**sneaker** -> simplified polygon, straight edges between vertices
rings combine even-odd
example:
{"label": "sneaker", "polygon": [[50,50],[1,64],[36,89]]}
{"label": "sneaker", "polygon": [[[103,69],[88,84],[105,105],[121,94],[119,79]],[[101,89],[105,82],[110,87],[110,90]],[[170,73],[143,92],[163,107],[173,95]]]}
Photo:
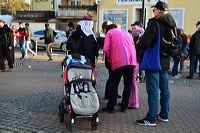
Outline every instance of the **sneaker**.
{"label": "sneaker", "polygon": [[33,58],[35,58],[36,54],[33,54]]}
{"label": "sneaker", "polygon": [[158,115],[157,114],[156,118],[161,121],[164,122],[168,122],[169,120],[168,119],[164,119],[162,118]]}
{"label": "sneaker", "polygon": [[11,72],[13,71],[13,68],[10,68],[6,71]]}
{"label": "sneaker", "polygon": [[49,59],[48,61],[53,61],[53,59]]}
{"label": "sneaker", "polygon": [[193,79],[193,77],[189,75],[189,76],[186,77],[186,79]]}
{"label": "sneaker", "polygon": [[143,120],[138,120],[135,122],[139,125],[146,126],[156,126],[156,123],[152,123],[146,119],[141,119]]}
{"label": "sneaker", "polygon": [[172,77],[172,78],[177,79],[179,79],[181,77],[177,75],[173,76]]}

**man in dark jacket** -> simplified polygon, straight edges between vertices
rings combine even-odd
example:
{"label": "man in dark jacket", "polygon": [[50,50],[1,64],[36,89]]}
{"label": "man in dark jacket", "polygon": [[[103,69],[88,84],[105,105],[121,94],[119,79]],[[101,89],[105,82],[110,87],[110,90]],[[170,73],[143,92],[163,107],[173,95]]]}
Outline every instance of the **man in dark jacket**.
{"label": "man in dark jacket", "polygon": [[[190,40],[189,46],[190,52],[190,67],[189,76],[185,77],[188,79],[193,79],[194,72],[195,68],[194,69],[195,65],[195,61],[198,60],[200,63],[200,21],[198,21],[196,25],[197,30],[192,36]],[[200,73],[199,76],[200,78]]]}
{"label": "man in dark jacket", "polygon": [[55,43],[55,39],[54,39],[57,34],[53,29],[51,29],[48,23],[45,24],[44,37],[41,37],[40,40],[45,39],[45,44],[47,45],[46,48],[48,59],[49,57],[48,61],[52,61],[53,60],[52,55],[52,46],[54,41]]}
{"label": "man in dark jacket", "polygon": [[[138,125],[152,126],[156,126],[157,119],[167,123],[168,119],[169,108],[170,94],[168,84],[168,71],[170,67],[170,55],[166,55],[167,51],[169,51],[169,47],[166,47],[166,44],[162,41],[159,42],[161,42],[160,47],[160,62],[162,70],[154,71],[150,71],[152,70],[145,71],[146,79],[146,88],[148,96],[148,104],[149,110],[145,118],[140,120],[136,121]],[[161,40],[165,37],[165,40],[172,41],[172,39],[169,30],[176,26],[175,22],[173,18],[168,12],[168,6],[165,2],[158,1],[155,6],[152,6],[154,15],[155,17],[149,20],[149,22],[145,32],[141,38],[136,46],[137,51],[145,50],[155,44],[155,43],[157,39],[158,27],[157,22],[159,23]],[[161,108],[159,113],[158,114],[159,100],[160,99],[160,102]],[[160,96],[160,98],[159,97],[159,90],[161,91]]]}
{"label": "man in dark jacket", "polygon": [[2,20],[0,20],[0,71],[1,69],[4,73],[6,70],[4,60],[4,58],[7,59],[8,63],[9,69],[8,71],[12,71],[13,70],[14,56],[14,42],[12,32],[8,26],[4,24],[4,21]]}

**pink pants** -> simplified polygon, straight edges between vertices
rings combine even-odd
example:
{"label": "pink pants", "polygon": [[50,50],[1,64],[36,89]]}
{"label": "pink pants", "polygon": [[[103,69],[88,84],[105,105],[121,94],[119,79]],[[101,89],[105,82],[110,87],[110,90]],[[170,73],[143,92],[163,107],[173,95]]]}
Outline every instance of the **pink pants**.
{"label": "pink pants", "polygon": [[129,99],[129,103],[128,107],[133,108],[139,108],[139,99],[138,88],[136,80],[137,73],[139,65],[137,64],[138,65],[134,68],[133,75],[133,79],[131,85],[131,93]]}

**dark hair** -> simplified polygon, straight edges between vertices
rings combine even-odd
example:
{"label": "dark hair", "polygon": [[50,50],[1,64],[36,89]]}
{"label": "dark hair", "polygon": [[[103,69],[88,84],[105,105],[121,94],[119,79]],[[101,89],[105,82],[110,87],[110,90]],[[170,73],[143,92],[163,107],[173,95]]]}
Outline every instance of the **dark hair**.
{"label": "dark hair", "polygon": [[109,25],[108,25],[106,29],[106,33],[110,30],[118,27],[117,26],[116,24],[111,24]]}
{"label": "dark hair", "polygon": [[50,26],[49,25],[48,23],[45,23],[45,27],[46,29]]}
{"label": "dark hair", "polygon": [[25,23],[25,26],[29,27],[29,23]]}
{"label": "dark hair", "polygon": [[70,22],[69,22],[67,26],[73,28],[74,29],[75,25],[74,27],[74,23]]}
{"label": "dark hair", "polygon": [[133,26],[137,25],[138,26],[143,27],[143,25],[140,21],[136,21],[132,24],[130,25]]}
{"label": "dark hair", "polygon": [[24,22],[19,22],[19,25],[23,23]]}
{"label": "dark hair", "polygon": [[180,36],[181,34],[181,29],[178,28],[177,31],[177,35]]}
{"label": "dark hair", "polygon": [[108,25],[108,22],[106,21],[104,21],[102,25],[102,29],[106,29]]}

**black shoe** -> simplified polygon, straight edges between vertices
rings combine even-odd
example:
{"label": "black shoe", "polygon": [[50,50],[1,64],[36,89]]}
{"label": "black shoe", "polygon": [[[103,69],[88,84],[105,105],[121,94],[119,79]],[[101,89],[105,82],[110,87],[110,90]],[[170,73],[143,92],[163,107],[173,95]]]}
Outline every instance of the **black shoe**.
{"label": "black shoe", "polygon": [[186,79],[193,79],[193,77],[189,75],[189,76],[186,77]]}
{"label": "black shoe", "polygon": [[124,111],[125,113],[127,109],[125,108],[121,108],[121,110],[120,111],[124,113]]}
{"label": "black shoe", "polygon": [[157,114],[156,118],[161,121],[164,122],[168,122],[170,120],[166,119],[165,119],[161,117],[158,115]]}
{"label": "black shoe", "polygon": [[156,126],[156,123],[152,123],[148,120],[147,119],[144,119],[140,120],[136,120],[136,122],[138,125],[147,126]]}
{"label": "black shoe", "polygon": [[117,98],[121,98],[122,97],[118,94],[117,93]]}
{"label": "black shoe", "polygon": [[114,113],[114,110],[111,110],[106,107],[104,107],[103,109],[102,107],[102,112],[110,113]]}
{"label": "black shoe", "polygon": [[6,69],[2,69],[4,70],[1,70],[1,72],[6,72]]}
{"label": "black shoe", "polygon": [[53,61],[53,59],[48,59],[48,61]]}
{"label": "black shoe", "polygon": [[134,107],[128,107],[128,109],[132,110],[133,109],[138,109]]}
{"label": "black shoe", "polygon": [[104,99],[108,100],[109,98],[107,94],[106,96],[105,94]]}

